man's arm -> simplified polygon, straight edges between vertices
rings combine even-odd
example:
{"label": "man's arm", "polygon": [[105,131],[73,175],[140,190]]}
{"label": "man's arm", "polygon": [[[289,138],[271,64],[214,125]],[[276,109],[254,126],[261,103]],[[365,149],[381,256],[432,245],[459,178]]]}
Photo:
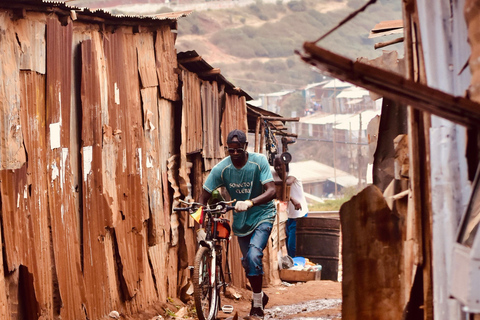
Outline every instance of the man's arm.
{"label": "man's arm", "polygon": [[207,204],[207,203],[211,196],[211,193],[205,190],[205,189],[201,189],[203,190],[198,201],[199,203],[203,204]]}
{"label": "man's arm", "polygon": [[253,205],[257,205],[266,203],[276,198],[276,193],[275,182],[271,181],[264,184],[265,191],[260,195],[252,199],[250,199],[253,203]]}

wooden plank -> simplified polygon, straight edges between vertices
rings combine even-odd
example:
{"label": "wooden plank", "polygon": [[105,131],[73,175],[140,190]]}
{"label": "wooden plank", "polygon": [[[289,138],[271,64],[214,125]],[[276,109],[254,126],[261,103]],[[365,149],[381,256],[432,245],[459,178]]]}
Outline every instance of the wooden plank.
{"label": "wooden plank", "polygon": [[312,43],[306,42],[303,49],[310,55],[302,57],[305,61],[331,74],[340,80],[347,81],[356,85],[411,106],[417,109],[428,112],[465,126],[476,127],[480,121],[480,104],[463,97],[457,97],[414,81],[406,79],[400,75],[372,66],[363,63],[359,61],[355,62],[321,48]]}

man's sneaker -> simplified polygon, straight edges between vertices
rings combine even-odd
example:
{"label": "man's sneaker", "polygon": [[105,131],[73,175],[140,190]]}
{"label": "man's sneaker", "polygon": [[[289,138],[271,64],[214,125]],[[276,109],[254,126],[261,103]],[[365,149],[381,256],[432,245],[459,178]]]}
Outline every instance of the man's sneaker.
{"label": "man's sneaker", "polygon": [[250,311],[250,319],[263,319],[264,317],[264,312],[262,308],[260,307],[252,307]]}

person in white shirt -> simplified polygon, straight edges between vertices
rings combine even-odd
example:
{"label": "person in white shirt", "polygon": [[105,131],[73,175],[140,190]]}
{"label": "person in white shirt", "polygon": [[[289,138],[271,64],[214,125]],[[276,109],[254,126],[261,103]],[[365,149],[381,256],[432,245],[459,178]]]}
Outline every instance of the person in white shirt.
{"label": "person in white shirt", "polygon": [[286,165],[282,159],[281,155],[276,155],[274,161],[274,169],[280,179],[283,180],[284,173],[287,177],[286,178],[287,185],[290,185],[290,200],[287,206],[287,210],[288,218],[286,223],[287,251],[289,256],[293,258],[296,256],[296,219],[307,216],[308,212],[308,205],[304,194],[302,182],[295,177],[290,175],[286,169]]}

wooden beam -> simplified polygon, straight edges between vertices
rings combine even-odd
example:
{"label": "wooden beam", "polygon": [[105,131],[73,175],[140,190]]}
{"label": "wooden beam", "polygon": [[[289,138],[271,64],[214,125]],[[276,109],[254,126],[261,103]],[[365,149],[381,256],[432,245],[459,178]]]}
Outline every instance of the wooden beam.
{"label": "wooden beam", "polygon": [[391,45],[397,43],[402,42],[404,41],[404,37],[400,37],[389,41],[384,42],[380,42],[374,45],[374,48],[377,49],[385,47],[389,45]]}
{"label": "wooden beam", "polygon": [[221,72],[222,71],[218,68],[214,68],[210,70],[205,72],[198,73],[198,76],[201,78],[208,77],[214,75],[219,75]]}
{"label": "wooden beam", "polygon": [[309,63],[341,80],[346,81],[389,98],[411,106],[417,109],[428,112],[438,116],[468,127],[477,127],[480,122],[480,104],[463,97],[457,97],[412,80],[406,79],[401,75],[372,66],[366,64],[358,61],[354,62],[347,58],[336,54],[321,48],[310,42],[304,42],[304,50],[309,55],[301,55],[302,59]]}
{"label": "wooden beam", "polygon": [[269,121],[286,121],[297,122],[299,121],[299,117],[289,118],[280,117],[268,116],[262,116],[262,119]]}
{"label": "wooden beam", "polygon": [[178,63],[182,64],[185,63],[198,62],[203,60],[201,56],[196,56],[187,58],[180,59],[179,58]]}

